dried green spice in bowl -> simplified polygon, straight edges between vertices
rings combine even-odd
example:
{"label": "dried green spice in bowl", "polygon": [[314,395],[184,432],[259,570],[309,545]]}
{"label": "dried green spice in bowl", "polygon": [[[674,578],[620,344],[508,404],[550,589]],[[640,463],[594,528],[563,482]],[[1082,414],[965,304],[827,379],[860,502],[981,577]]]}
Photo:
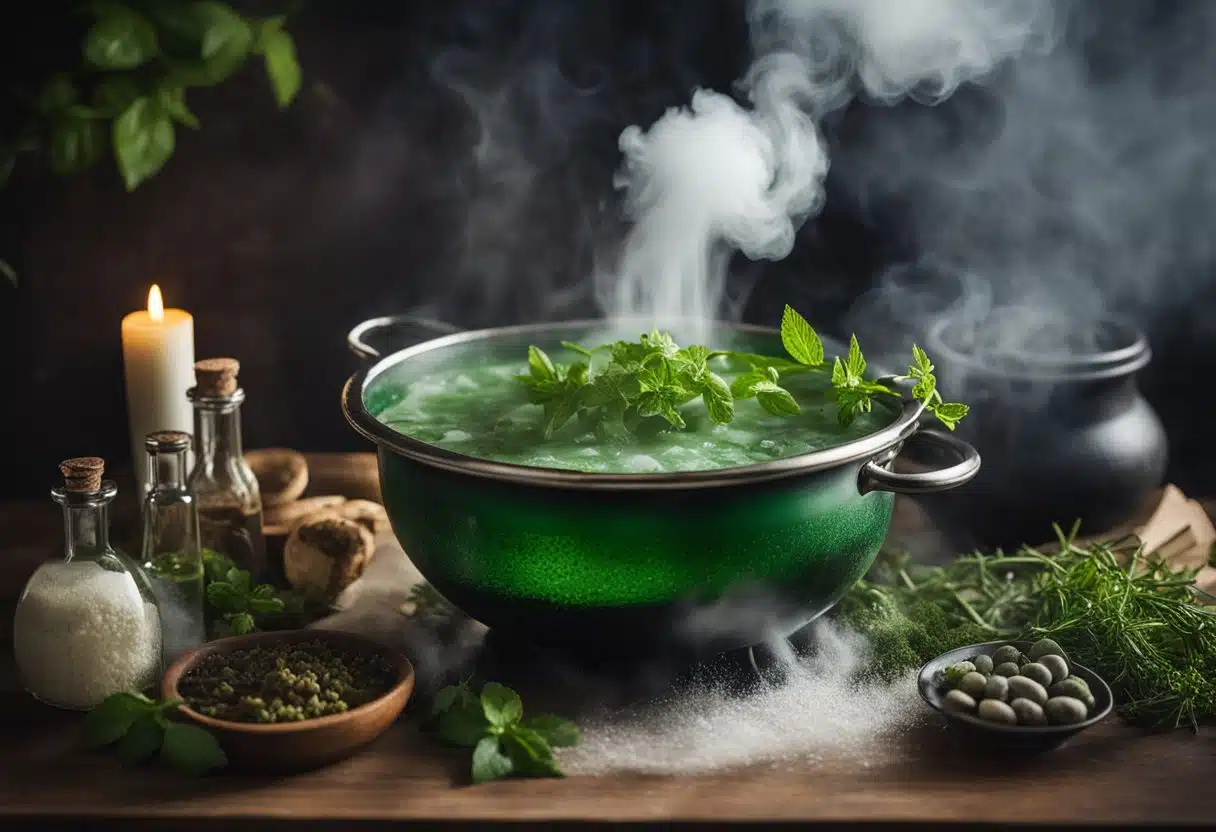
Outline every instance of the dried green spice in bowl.
{"label": "dried green spice in bowl", "polygon": [[[164,699],[186,701],[176,711],[179,717],[209,731],[217,739],[233,768],[260,773],[286,773],[316,768],[349,757],[385,731],[397,719],[414,689],[414,671],[408,660],[395,651],[357,634],[325,629],[300,629],[256,633],[209,642],[179,658],[165,673],[160,692]],[[205,713],[203,709],[215,709],[215,716]]]}
{"label": "dried green spice in bowl", "polygon": [[381,655],[356,653],[318,639],[294,644],[273,644],[208,655],[182,677],[178,690],[191,708],[208,717],[237,722],[272,723],[289,722],[340,714],[374,700],[388,691],[394,682],[394,671]]}

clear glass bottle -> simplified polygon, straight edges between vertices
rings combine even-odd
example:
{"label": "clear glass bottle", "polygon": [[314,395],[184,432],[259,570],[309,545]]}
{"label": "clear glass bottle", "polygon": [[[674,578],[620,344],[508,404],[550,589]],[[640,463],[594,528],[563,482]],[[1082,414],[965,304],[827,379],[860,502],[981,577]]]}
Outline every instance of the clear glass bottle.
{"label": "clear glass bottle", "polygon": [[162,635],[155,597],[140,567],[110,545],[108,509],[118,490],[112,481],[103,481],[104,462],[100,458],[88,457],[65,461],[60,467],[66,482],[50,492],[63,509],[65,547],[61,557],[40,566],[27,583],[15,609],[13,629],[14,653],[19,681],[30,694],[50,705],[88,711],[115,692],[150,689],[158,682],[162,668]]}
{"label": "clear glass bottle", "polygon": [[200,540],[199,521],[195,498],[186,484],[187,468],[186,458],[191,446],[191,435],[182,432],[164,431],[149,434],[145,440],[149,481],[143,506],[143,543],[142,564],[157,600],[161,619],[164,661],[169,663],[206,640],[204,600],[204,574]]}
{"label": "clear glass bottle", "polygon": [[255,580],[265,580],[267,576],[266,550],[263,532],[261,498],[256,478],[243,456],[240,408],[245,399],[244,391],[237,386],[238,362],[228,357],[198,361],[195,366],[196,385],[188,394],[195,411],[196,462],[189,478],[189,487],[196,497],[203,547],[226,555],[240,568],[250,571]]}

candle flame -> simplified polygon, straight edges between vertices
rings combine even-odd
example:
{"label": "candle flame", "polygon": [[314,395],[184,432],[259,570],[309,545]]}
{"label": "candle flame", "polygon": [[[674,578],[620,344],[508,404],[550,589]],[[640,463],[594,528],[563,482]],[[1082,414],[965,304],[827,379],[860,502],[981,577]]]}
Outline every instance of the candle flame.
{"label": "candle flame", "polygon": [[164,305],[161,291],[158,285],[153,284],[148,295],[148,311],[150,316],[153,321],[164,321]]}

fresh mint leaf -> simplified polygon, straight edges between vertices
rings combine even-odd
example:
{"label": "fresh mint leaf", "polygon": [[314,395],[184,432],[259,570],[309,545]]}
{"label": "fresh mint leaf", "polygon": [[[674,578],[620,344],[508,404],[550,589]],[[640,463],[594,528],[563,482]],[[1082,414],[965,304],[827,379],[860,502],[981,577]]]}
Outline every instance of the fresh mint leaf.
{"label": "fresh mint leaf", "polygon": [[791,357],[801,364],[812,367],[818,367],[824,363],[824,348],[821,340],[804,317],[787,304],[784,309],[780,330],[780,334],[783,345]]}
{"label": "fresh mint leaf", "polygon": [[432,713],[437,715],[458,705],[468,705],[480,709],[480,703],[477,696],[471,690],[467,684],[463,682],[459,684],[446,686],[437,693],[434,699]]}
{"label": "fresh mint leaf", "polygon": [[461,695],[438,715],[437,732],[442,742],[459,747],[474,747],[489,730],[491,726],[486,717],[480,700],[470,695],[467,699]]}
{"label": "fresh mint leaf", "polygon": [[909,369],[910,375],[914,378],[920,378],[933,373],[935,368],[925,351],[917,345],[913,343],[913,363]]}
{"label": "fresh mint leaf", "polygon": [[472,780],[474,784],[480,784],[509,776],[513,770],[513,763],[510,757],[503,753],[497,736],[485,736],[477,744],[473,753],[472,762]]}
{"label": "fresh mint leaf", "polygon": [[730,388],[730,392],[735,399],[749,399],[755,397],[757,385],[773,381],[765,370],[761,368],[755,368],[736,377]]}
{"label": "fresh mint leaf", "polygon": [[0,275],[3,275],[11,284],[15,288],[18,284],[18,276],[16,270],[6,261],[0,258]]}
{"label": "fresh mint leaf", "polygon": [[642,336],[642,339],[649,349],[665,358],[673,358],[680,349],[670,334],[654,329],[651,333]]}
{"label": "fresh mint leaf", "polygon": [[130,103],[114,122],[112,130],[112,140],[115,156],[127,190],[131,191],[158,172],[173,153],[175,145],[175,138],[173,124],[169,115],[155,99],[142,95]]}
{"label": "fresh mint leaf", "polygon": [[854,333],[851,337],[848,353],[845,364],[845,368],[848,374],[851,378],[860,380],[863,376],[866,366],[866,362],[861,352],[857,338]]}
{"label": "fresh mint leaf", "polygon": [[184,55],[176,56],[171,66],[171,75],[175,80],[192,87],[217,85],[230,77],[246,62],[254,43],[254,31],[248,23],[225,4],[217,2],[191,2],[183,9],[158,14],[157,20],[163,28],[169,29],[176,41],[184,47]]}
{"label": "fresh mint leaf", "polygon": [[501,746],[511,761],[514,774],[524,777],[564,777],[554,758],[551,746],[539,733],[521,725],[513,725],[504,732],[501,738]]}
{"label": "fresh mint leaf", "polygon": [[833,387],[838,388],[844,386],[848,383],[848,374],[844,364],[840,358],[836,357],[833,364],[830,380]]}
{"label": "fresh mint leaf", "polygon": [[255,620],[251,614],[243,612],[226,616],[231,634],[235,636],[245,635],[253,632],[257,629]]}
{"label": "fresh mint leaf", "polygon": [[225,4],[217,2],[202,2],[197,4],[204,18],[204,28],[201,46],[201,51],[203,59],[211,59],[237,51],[246,54],[254,41],[254,34],[244,19]]}
{"label": "fresh mint leaf", "polygon": [[969,411],[969,406],[959,403],[942,403],[933,408],[933,413],[948,429],[953,430],[957,427],[957,423],[967,415]]}
{"label": "fresh mint leaf", "polygon": [[117,743],[115,747],[115,754],[125,765],[134,765],[147,761],[160,749],[165,731],[155,713],[143,713],[136,718],[128,730]]}
{"label": "fresh mint leaf", "polygon": [[528,346],[528,359],[530,371],[533,378],[539,381],[557,380],[557,372],[552,361],[544,351],[534,346]]}
{"label": "fresh mint leaf", "polygon": [[226,766],[228,762],[226,755],[212,734],[198,726],[177,722],[169,722],[164,729],[163,744],[161,748],[161,757],[176,769],[192,776],[199,776]]}
{"label": "fresh mint leaf", "polygon": [[106,70],[125,70],[137,68],[157,56],[158,48],[156,30],[148,20],[133,10],[117,3],[95,4],[94,9],[98,18],[86,33],[83,50],[85,58],[95,67]]}
{"label": "fresh mint leaf", "polygon": [[784,416],[795,415],[801,412],[801,408],[790,392],[771,381],[766,380],[756,384],[752,389],[760,405],[768,412],[778,416]]}
{"label": "fresh mint leaf", "polygon": [[281,20],[267,20],[261,30],[260,47],[264,60],[266,73],[271,82],[279,108],[285,108],[293,101],[300,89],[302,80],[302,73],[298,60],[294,41],[290,35],[281,28]]}
{"label": "fresh mint leaf", "polygon": [[525,726],[544,738],[549,745],[554,748],[573,747],[578,745],[581,741],[581,733],[576,724],[557,716],[549,714],[542,714],[524,721]]}
{"label": "fresh mint leaf", "polygon": [[248,608],[251,613],[264,614],[269,614],[282,612],[285,606],[283,600],[277,597],[250,597],[248,600]]}
{"label": "fresh mint leaf", "polygon": [[489,682],[483,687],[480,698],[485,718],[493,727],[502,728],[520,721],[523,715],[523,707],[521,699],[516,692],[505,686],[495,682]]}
{"label": "fresh mint leaf", "polygon": [[711,419],[715,424],[729,424],[734,419],[734,404],[731,388],[721,377],[707,370],[702,378],[701,395]]}
{"label": "fresh mint leaf", "polygon": [[72,175],[83,172],[93,166],[102,156],[106,140],[103,125],[97,120],[86,118],[65,116],[57,119],[51,127],[48,151],[50,166],[53,172],[59,175]]}
{"label": "fresh mint leaf", "polygon": [[561,341],[560,344],[563,348],[577,353],[589,359],[591,358],[593,354],[591,350],[584,347],[576,343],[567,341]]}
{"label": "fresh mint leaf", "polygon": [[179,84],[170,84],[159,89],[157,95],[159,102],[172,119],[193,129],[198,129],[200,125],[198,118],[185,104],[185,87]]}
{"label": "fresh mint leaf", "polygon": [[90,747],[97,748],[116,742],[123,737],[140,716],[149,712],[151,707],[146,697],[139,697],[129,692],[119,692],[107,697],[87,714],[84,721],[84,735],[86,744]]}
{"label": "fresh mint leaf", "polygon": [[217,581],[209,584],[206,589],[206,600],[211,607],[221,613],[237,613],[245,610],[245,595],[227,581]]}
{"label": "fresh mint leaf", "polygon": [[226,581],[245,597],[251,592],[252,586],[252,577],[250,572],[242,569],[234,568],[229,570],[225,577]]}

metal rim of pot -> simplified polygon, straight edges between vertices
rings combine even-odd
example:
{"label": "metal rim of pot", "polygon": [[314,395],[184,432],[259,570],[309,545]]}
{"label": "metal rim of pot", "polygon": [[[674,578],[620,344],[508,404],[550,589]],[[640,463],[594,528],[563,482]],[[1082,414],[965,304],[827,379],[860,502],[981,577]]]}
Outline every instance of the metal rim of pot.
{"label": "metal rim of pot", "polygon": [[[521,325],[465,331],[446,323],[405,315],[391,315],[370,319],[355,326],[348,334],[347,345],[358,357],[376,362],[357,371],[345,384],[340,399],[345,418],[358,433],[379,446],[431,467],[509,483],[580,490],[679,490],[733,486],[770,481],[826,470],[865,459],[857,477],[860,494],[878,491],[908,494],[924,494],[954,489],[973,479],[980,469],[980,455],[970,444],[945,432],[920,428],[924,405],[906,394],[897,418],[884,428],[853,441],[811,453],[742,466],[714,470],[649,474],[596,473],[530,466],[481,459],[450,451],[399,432],[376,419],[366,408],[362,396],[368,383],[392,366],[430,352],[470,342],[503,336],[549,333],[563,329],[588,329],[607,324],[603,318]],[[888,469],[908,439],[915,436],[958,458],[958,462],[949,467],[913,473],[899,473]],[[385,355],[365,340],[375,330],[407,325],[426,330],[439,336]],[[731,330],[766,335],[779,335],[773,328],[745,324],[721,323]]]}
{"label": "metal rim of pot", "polygon": [[1002,364],[986,361],[983,357],[959,348],[952,343],[949,332],[960,323],[957,319],[947,316],[935,322],[928,330],[927,339],[930,352],[977,375],[1045,382],[1080,382],[1097,381],[1131,375],[1151,362],[1152,352],[1146,336],[1137,326],[1125,321],[1113,319],[1102,320],[1099,325],[1108,331],[1117,333],[1119,345],[1110,349],[1095,348],[1082,354],[1057,356],[1025,354],[1018,356],[1017,361]]}

